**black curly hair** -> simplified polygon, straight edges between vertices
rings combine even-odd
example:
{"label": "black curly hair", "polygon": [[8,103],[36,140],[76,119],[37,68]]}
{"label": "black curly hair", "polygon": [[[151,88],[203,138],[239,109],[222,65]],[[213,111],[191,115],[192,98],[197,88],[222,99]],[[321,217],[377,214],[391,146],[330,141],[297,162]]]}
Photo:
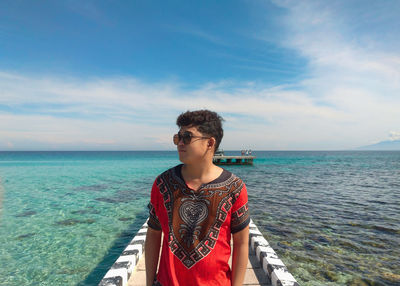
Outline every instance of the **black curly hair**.
{"label": "black curly hair", "polygon": [[189,110],[185,112],[180,114],[177,119],[176,123],[178,127],[187,126],[192,126],[197,127],[198,131],[205,135],[207,135],[215,138],[216,142],[214,152],[218,149],[223,136],[222,122],[224,119],[215,112],[209,110],[203,109],[205,110],[189,111]]}

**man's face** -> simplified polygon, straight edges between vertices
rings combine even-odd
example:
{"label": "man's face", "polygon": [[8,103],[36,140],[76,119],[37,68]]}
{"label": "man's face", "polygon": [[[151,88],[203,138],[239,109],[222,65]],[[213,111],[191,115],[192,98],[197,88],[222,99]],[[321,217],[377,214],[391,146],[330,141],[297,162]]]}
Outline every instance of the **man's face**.
{"label": "man's face", "polygon": [[204,160],[206,154],[208,149],[209,139],[201,138],[199,137],[210,137],[205,134],[203,134],[197,130],[197,127],[189,126],[183,126],[179,131],[182,136],[186,132],[190,132],[193,136],[190,143],[185,145],[182,140],[183,139],[179,140],[177,147],[180,161],[183,163],[194,163],[199,161]]}

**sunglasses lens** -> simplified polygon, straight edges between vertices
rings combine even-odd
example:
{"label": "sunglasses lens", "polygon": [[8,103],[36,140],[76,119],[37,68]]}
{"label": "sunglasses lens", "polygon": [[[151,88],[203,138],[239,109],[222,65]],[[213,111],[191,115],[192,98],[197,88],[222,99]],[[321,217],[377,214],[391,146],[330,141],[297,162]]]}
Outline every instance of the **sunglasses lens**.
{"label": "sunglasses lens", "polygon": [[173,136],[173,141],[175,145],[178,145],[180,140],[182,139],[185,145],[190,144],[192,136],[193,135],[189,132],[186,132],[182,135],[178,133]]}
{"label": "sunglasses lens", "polygon": [[179,134],[175,134],[173,137],[173,141],[175,145],[178,145],[180,139],[178,135]]}
{"label": "sunglasses lens", "polygon": [[183,138],[183,142],[185,145],[190,144],[191,140],[191,133],[187,132],[185,132],[182,137]]}

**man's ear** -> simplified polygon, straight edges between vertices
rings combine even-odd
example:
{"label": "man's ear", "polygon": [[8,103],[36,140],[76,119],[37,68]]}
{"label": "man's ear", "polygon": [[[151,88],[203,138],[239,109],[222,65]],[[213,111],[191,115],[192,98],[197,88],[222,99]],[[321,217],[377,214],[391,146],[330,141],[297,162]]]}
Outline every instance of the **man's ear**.
{"label": "man's ear", "polygon": [[216,142],[215,138],[211,137],[208,141],[208,147],[213,147],[214,146]]}

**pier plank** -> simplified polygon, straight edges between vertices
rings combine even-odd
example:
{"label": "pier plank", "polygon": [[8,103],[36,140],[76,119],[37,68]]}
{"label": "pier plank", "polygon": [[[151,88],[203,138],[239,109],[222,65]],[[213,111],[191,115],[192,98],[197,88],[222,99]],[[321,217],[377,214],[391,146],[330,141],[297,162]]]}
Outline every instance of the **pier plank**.
{"label": "pier plank", "polygon": [[[295,278],[290,273],[282,261],[278,257],[276,253],[271,247],[260,231],[250,218],[249,233],[249,254],[245,277],[243,285],[252,285],[295,286],[299,286]],[[148,226],[146,221],[131,242],[109,270],[99,284],[99,286],[137,286],[146,284],[145,257],[143,253]],[[227,262],[232,266],[232,255]],[[233,241],[231,235],[231,248]]]}
{"label": "pier plank", "polygon": [[[260,264],[254,252],[253,253],[249,246],[249,257],[247,266],[246,270],[245,279],[243,285],[259,285],[266,286],[271,285]],[[142,255],[139,260],[128,282],[128,286],[146,286],[145,258],[145,255]],[[232,266],[232,255],[229,260],[229,265]],[[161,255],[161,249],[160,251],[160,257]],[[232,244],[232,238],[231,241]]]}

